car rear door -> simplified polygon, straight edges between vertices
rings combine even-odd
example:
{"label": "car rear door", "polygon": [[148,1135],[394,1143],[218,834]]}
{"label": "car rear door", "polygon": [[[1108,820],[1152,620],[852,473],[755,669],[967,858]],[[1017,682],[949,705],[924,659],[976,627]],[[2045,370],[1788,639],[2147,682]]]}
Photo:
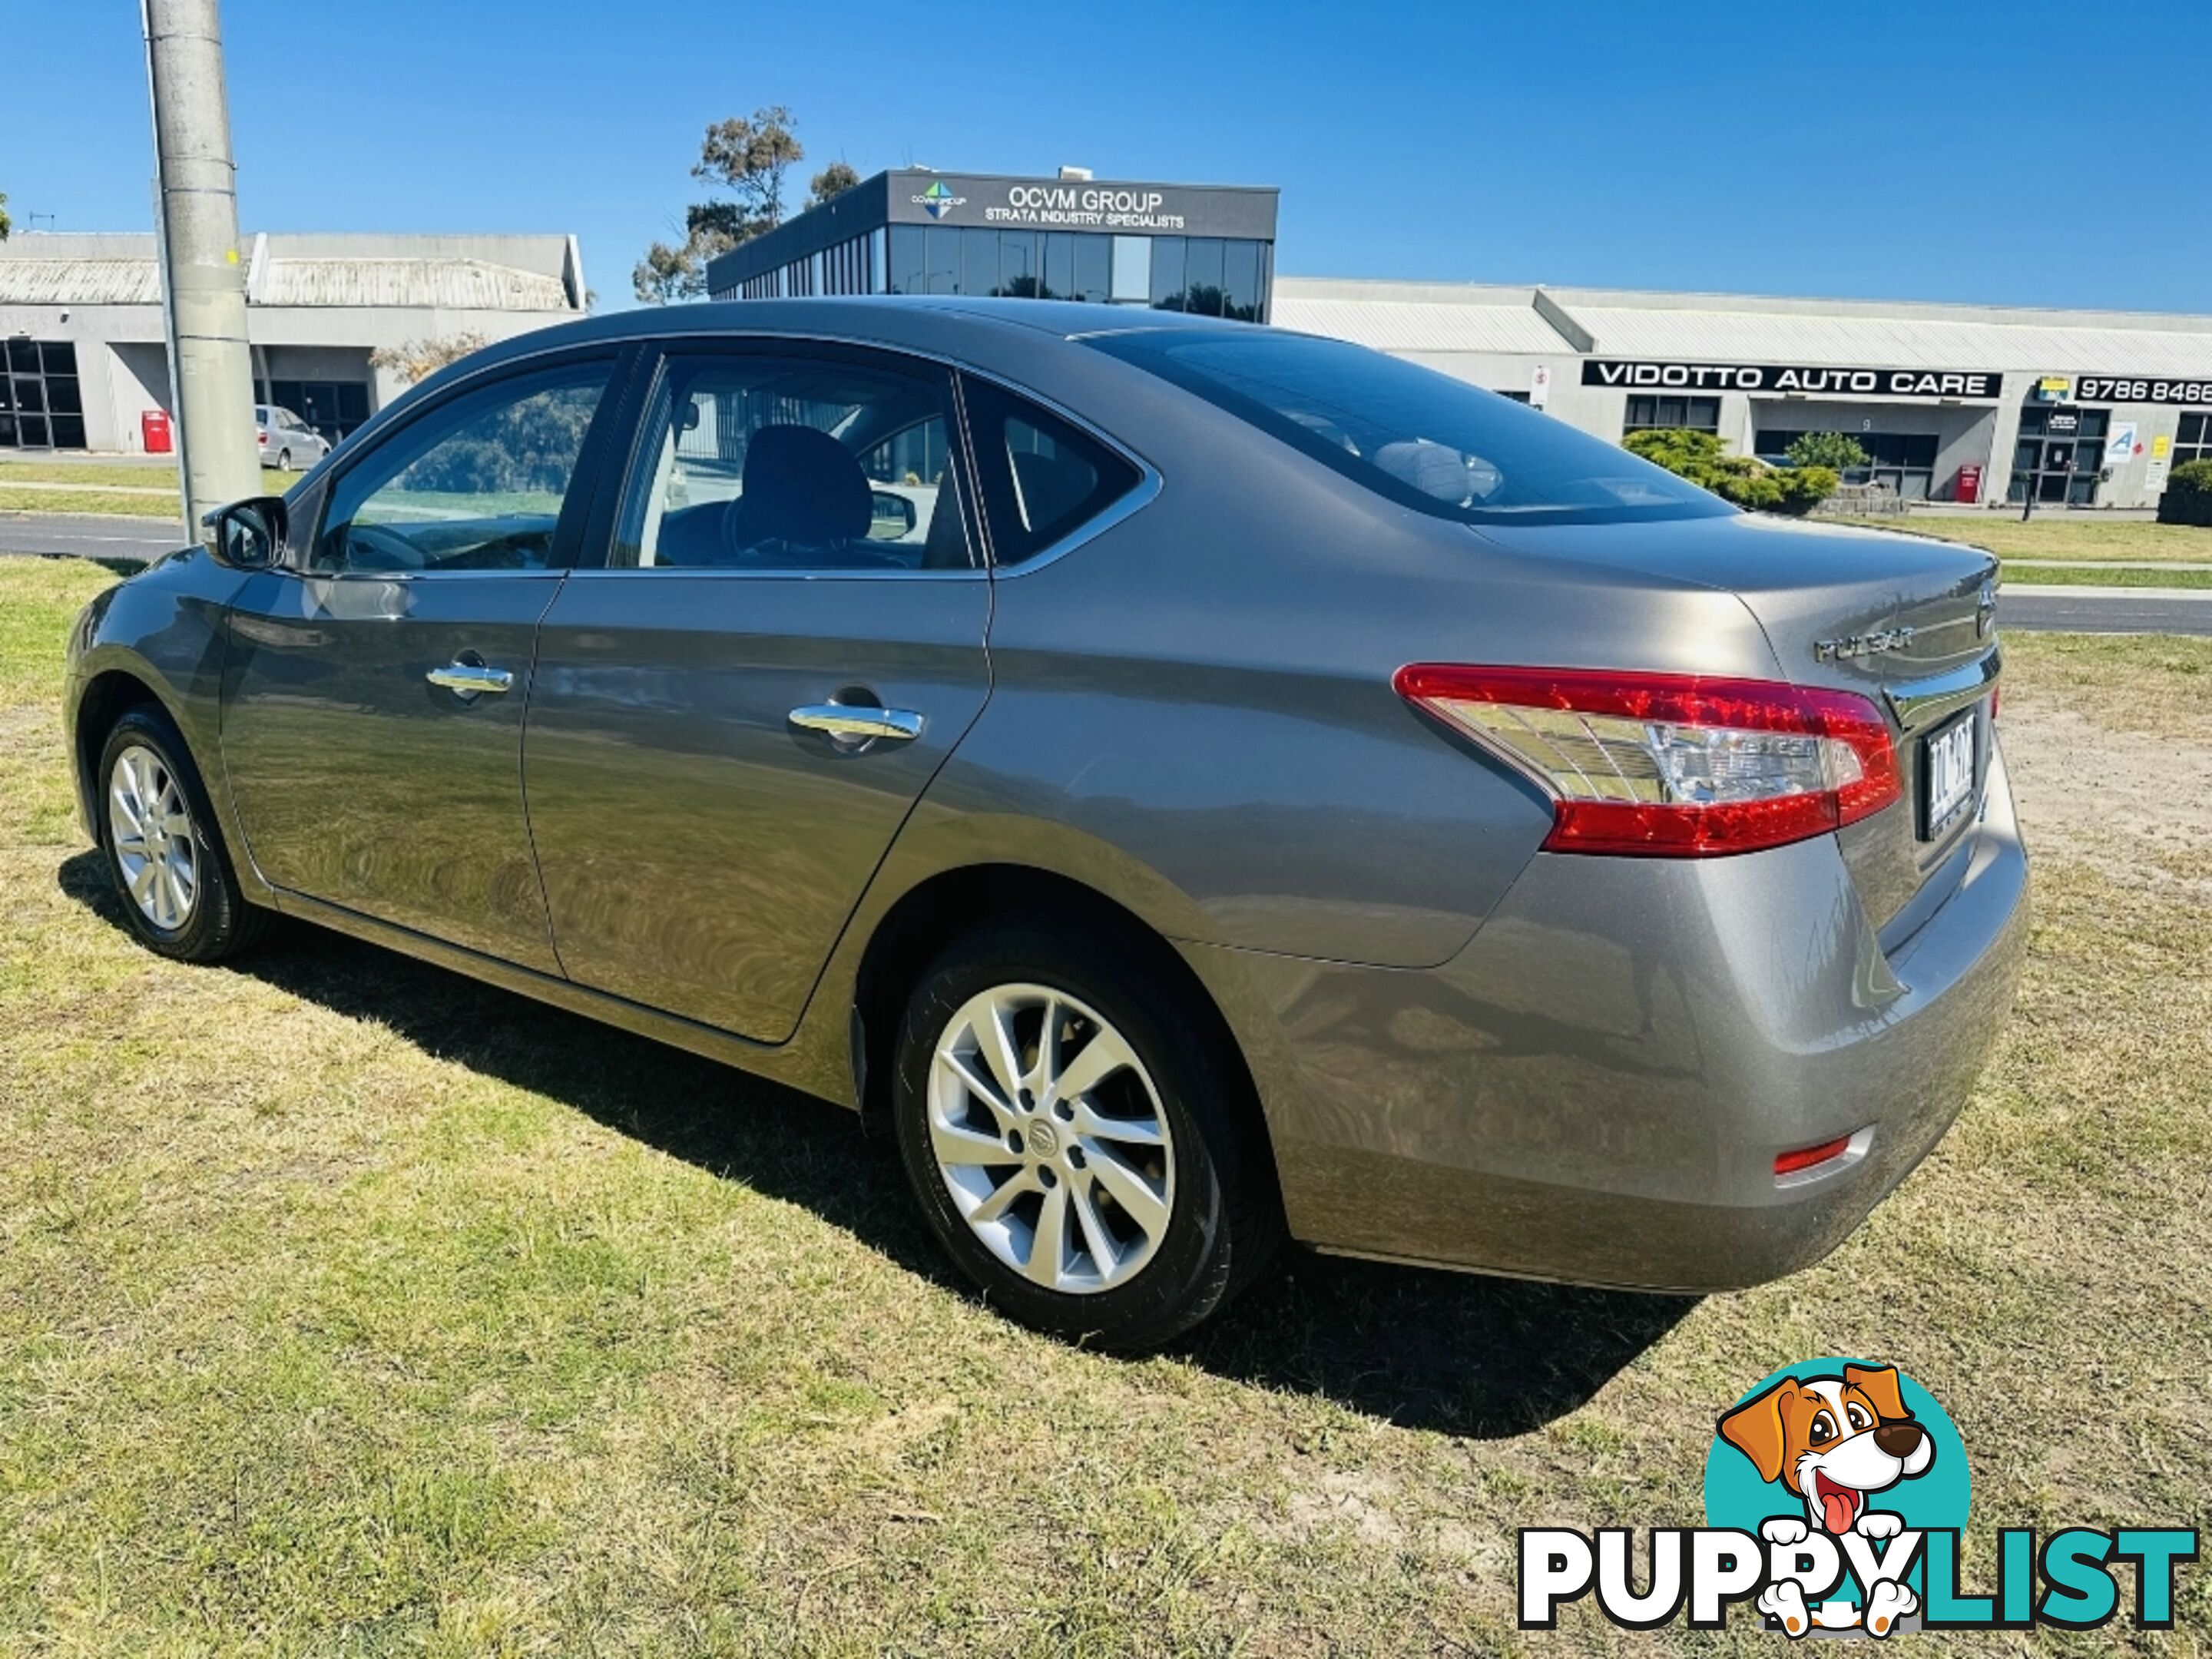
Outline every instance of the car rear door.
{"label": "car rear door", "polygon": [[562,969],[578,982],[763,1042],[789,1036],[845,922],[915,801],[986,701],[990,586],[978,556],[953,377],[944,367],[881,352],[821,344],[726,341],[673,343],[652,369],[625,484],[544,621],[524,752],[532,829]]}
{"label": "car rear door", "polygon": [[539,621],[559,586],[588,516],[617,364],[612,351],[592,351],[471,378],[384,433],[300,505],[285,568],[251,577],[232,608],[221,732],[226,770],[254,864],[276,886],[541,971],[557,972],[526,822],[521,788],[521,732]]}

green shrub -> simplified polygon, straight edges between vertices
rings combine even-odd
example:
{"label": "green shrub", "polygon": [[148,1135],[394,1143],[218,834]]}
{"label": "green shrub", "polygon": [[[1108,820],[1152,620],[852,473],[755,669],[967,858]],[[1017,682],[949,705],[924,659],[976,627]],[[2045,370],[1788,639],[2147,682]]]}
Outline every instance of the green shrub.
{"label": "green shrub", "polygon": [[1862,446],[1852,437],[1839,432],[1816,431],[1802,434],[1785,451],[1791,465],[1800,468],[1823,469],[1837,474],[1866,465],[1869,458]]}
{"label": "green shrub", "polygon": [[1676,428],[1639,430],[1625,435],[1624,447],[1746,509],[1802,515],[1827,497],[1838,485],[1837,472],[1821,466],[1773,468],[1751,457],[1729,455],[1716,434]]}
{"label": "green shrub", "polygon": [[2173,467],[2158,507],[2157,519],[2160,523],[2212,526],[2212,459],[2200,459]]}

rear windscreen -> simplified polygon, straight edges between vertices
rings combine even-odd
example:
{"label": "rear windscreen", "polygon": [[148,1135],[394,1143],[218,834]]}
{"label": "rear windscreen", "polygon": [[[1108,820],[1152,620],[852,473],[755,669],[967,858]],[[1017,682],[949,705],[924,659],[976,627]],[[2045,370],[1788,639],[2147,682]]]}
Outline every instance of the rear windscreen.
{"label": "rear windscreen", "polygon": [[1732,514],[1735,509],[1680,477],[1562,422],[1452,377],[1357,345],[1262,328],[1229,331],[1166,329],[1088,337],[1083,343],[1168,379],[1394,501],[1427,513],[1468,522],[1578,523],[1630,522]]}

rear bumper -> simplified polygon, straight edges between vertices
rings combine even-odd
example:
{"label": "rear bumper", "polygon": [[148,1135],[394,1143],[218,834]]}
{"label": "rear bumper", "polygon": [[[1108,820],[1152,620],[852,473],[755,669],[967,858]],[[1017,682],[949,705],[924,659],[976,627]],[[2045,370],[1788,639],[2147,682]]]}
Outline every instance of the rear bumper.
{"label": "rear bumper", "polygon": [[[1195,948],[1193,960],[1227,995],[1265,1101],[1292,1233],[1322,1249],[1582,1283],[1689,1291],[1736,1288],[1790,1273],[1831,1251],[1939,1140],[1968,1096],[2012,1000],[2027,932],[2027,866],[2001,756],[1993,757],[1982,823],[1954,854],[1966,866],[1948,898],[1908,938],[1882,950],[1832,836],[1741,857],[1693,862],[1538,855],[1461,955],[1433,971],[1380,969]],[[1871,1130],[1864,1156],[1814,1180],[1777,1184],[1777,1153]]]}

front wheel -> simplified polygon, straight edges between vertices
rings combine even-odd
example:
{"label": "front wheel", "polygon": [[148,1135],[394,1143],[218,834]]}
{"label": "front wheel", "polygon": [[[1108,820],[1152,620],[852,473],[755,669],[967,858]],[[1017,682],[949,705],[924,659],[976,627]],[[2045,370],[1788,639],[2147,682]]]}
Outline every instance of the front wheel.
{"label": "front wheel", "polygon": [[180,735],[165,712],[150,706],[131,709],[118,720],[103,746],[99,763],[96,828],[129,925],[140,939],[160,954],[185,961],[212,962],[234,955],[258,940],[271,915],[245,903],[228,860],[204,787]]}
{"label": "front wheel", "polygon": [[277,459],[277,470],[289,474],[293,471],[291,453],[288,448],[280,451]]}
{"label": "front wheel", "polygon": [[1281,1232],[1271,1172],[1242,1072],[1167,988],[1174,982],[1136,951],[1107,938],[1028,922],[992,925],[953,945],[922,977],[902,1026],[896,1086],[896,1128],[903,1164],[933,1231],[989,1299],[1026,1323],[1054,1334],[1124,1351],[1156,1346],[1208,1317],[1266,1261]]}

